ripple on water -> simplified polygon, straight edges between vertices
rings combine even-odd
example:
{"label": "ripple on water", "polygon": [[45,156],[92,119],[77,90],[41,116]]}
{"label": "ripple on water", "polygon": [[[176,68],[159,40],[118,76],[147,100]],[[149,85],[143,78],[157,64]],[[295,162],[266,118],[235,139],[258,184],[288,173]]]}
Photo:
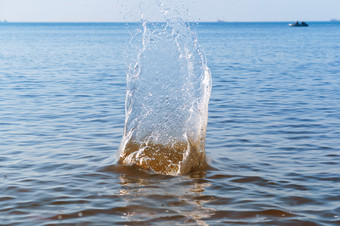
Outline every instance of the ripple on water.
{"label": "ripple on water", "polygon": [[[131,167],[112,165],[116,160],[114,156],[122,139],[124,123],[125,81],[125,69],[121,51],[123,46],[127,46],[130,36],[123,24],[32,24],[0,23],[0,51],[1,55],[0,68],[0,225],[94,225],[151,225],[155,224],[222,225],[340,225],[339,169],[340,159],[339,149],[340,119],[339,64],[334,61],[339,59],[338,48],[339,25],[330,23],[316,23],[308,30],[288,30],[286,24],[276,23],[210,23],[197,25],[198,37],[206,51],[213,78],[212,98],[210,102],[206,146],[210,166],[205,170],[177,177],[158,175]],[[286,42],[298,38],[302,42]]]}

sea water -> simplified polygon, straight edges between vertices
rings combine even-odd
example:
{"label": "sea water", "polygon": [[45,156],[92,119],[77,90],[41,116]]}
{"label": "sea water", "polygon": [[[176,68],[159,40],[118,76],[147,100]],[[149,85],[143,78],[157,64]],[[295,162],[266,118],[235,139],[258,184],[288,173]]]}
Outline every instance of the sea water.
{"label": "sea water", "polygon": [[340,212],[339,180],[340,156],[340,90],[340,24],[335,22],[310,22],[308,28],[293,28],[283,23],[192,23],[190,27],[206,54],[206,60],[213,79],[205,146],[209,167],[182,176],[169,176],[152,173],[133,167],[113,163],[123,137],[125,121],[126,71],[125,48],[130,45],[130,32],[140,28],[141,24],[98,23],[0,23],[0,224],[33,225],[56,224],[138,224],[167,224],[216,225],[220,224],[325,225],[339,224]]}

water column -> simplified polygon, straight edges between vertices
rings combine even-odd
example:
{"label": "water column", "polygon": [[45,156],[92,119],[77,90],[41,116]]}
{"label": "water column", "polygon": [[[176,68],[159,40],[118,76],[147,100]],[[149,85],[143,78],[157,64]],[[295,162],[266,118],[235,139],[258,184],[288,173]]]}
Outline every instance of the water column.
{"label": "water column", "polygon": [[123,138],[119,150],[119,163],[126,165],[134,165],[158,173],[172,175],[184,174],[206,165],[205,146],[205,141],[208,113],[208,105],[211,89],[211,75],[206,63],[205,56],[200,47],[196,37],[190,29],[190,25],[179,18],[167,18],[167,23],[150,23],[144,20],[142,24],[141,43],[135,62],[130,62],[127,77],[126,106],[125,105],[126,117]]}

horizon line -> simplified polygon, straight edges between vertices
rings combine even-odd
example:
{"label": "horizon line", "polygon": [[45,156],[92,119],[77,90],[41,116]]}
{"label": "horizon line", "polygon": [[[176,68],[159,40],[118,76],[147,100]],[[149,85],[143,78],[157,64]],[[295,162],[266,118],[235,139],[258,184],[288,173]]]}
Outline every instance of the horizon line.
{"label": "horizon line", "polygon": [[[331,19],[327,20],[281,20],[275,21],[277,20],[269,21],[271,20],[265,21],[228,21],[224,20],[206,21],[186,21],[184,22],[193,23],[259,23],[264,22],[273,23],[278,22],[276,23],[285,22],[299,21],[312,22],[340,22],[340,20],[334,19]],[[0,23],[141,23],[141,21],[14,21],[0,20]],[[166,21],[149,21],[147,22],[154,23],[166,23]]]}

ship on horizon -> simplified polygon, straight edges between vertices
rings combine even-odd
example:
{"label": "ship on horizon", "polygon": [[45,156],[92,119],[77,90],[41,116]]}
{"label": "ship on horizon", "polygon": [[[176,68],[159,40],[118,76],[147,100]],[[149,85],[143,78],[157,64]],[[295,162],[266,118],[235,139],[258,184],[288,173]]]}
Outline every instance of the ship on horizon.
{"label": "ship on horizon", "polygon": [[297,21],[294,23],[290,23],[289,26],[294,27],[303,27],[310,26],[308,24],[302,21],[301,22],[301,23]]}

